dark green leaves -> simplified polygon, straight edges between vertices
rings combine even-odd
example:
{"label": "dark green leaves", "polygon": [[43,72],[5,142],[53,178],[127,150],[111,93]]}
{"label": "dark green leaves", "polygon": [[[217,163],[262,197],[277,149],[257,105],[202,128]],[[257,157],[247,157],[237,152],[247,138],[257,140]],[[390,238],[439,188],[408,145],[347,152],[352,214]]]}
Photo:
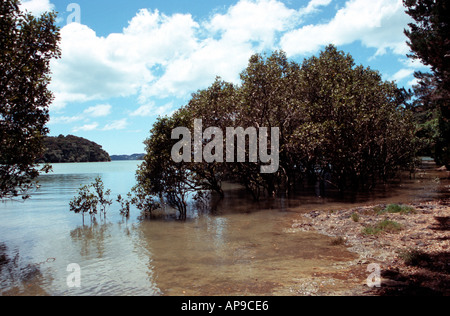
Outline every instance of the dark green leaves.
{"label": "dark green leaves", "polygon": [[38,176],[39,172],[35,163],[36,159],[41,156],[43,149],[42,137],[47,134],[48,130],[45,125],[49,119],[48,107],[52,100],[52,95],[48,89],[50,69],[49,65],[51,58],[57,58],[61,55],[58,48],[59,36],[59,31],[55,24],[56,15],[52,13],[47,13],[37,18],[19,11],[17,0],[3,0],[0,5],[0,149],[0,198],[19,196],[32,187],[32,180]]}
{"label": "dark green leaves", "polygon": [[414,88],[416,95],[415,110],[420,129],[418,134],[425,142],[425,153],[433,155],[438,164],[445,165],[450,170],[450,46],[450,25],[449,21],[450,11],[450,3],[446,0],[403,0],[406,9],[406,13],[412,17],[415,23],[409,23],[409,28],[404,31],[409,40],[408,44],[412,52],[409,56],[414,59],[418,59],[423,63],[431,68],[431,74],[417,73],[415,75],[419,82]]}
{"label": "dark green leaves", "polygon": [[[349,188],[368,188],[395,175],[398,170],[411,168],[416,151],[415,142],[415,127],[409,112],[405,107],[406,94],[391,82],[384,82],[378,72],[355,64],[353,58],[330,45],[319,56],[306,59],[302,65],[289,61],[283,52],[275,52],[271,55],[255,55],[250,58],[248,66],[241,74],[242,84],[237,86],[221,81],[219,77],[208,89],[201,90],[194,94],[189,104],[170,117],[160,118],[155,124],[147,141],[147,155],[137,175],[139,188],[149,196],[163,197],[179,209],[181,204],[185,208],[187,194],[192,192],[211,191],[221,192],[221,182],[226,181],[237,182],[249,190],[255,199],[289,191],[306,179],[326,181],[341,190]],[[192,132],[194,119],[202,120],[203,128],[216,127],[224,131],[229,127],[256,128],[280,128],[280,167],[277,174],[264,174],[260,172],[261,160],[250,162],[247,150],[246,162],[205,163],[173,162],[170,153],[175,142],[170,137],[173,128],[186,127]],[[250,138],[246,140],[248,149]]]}

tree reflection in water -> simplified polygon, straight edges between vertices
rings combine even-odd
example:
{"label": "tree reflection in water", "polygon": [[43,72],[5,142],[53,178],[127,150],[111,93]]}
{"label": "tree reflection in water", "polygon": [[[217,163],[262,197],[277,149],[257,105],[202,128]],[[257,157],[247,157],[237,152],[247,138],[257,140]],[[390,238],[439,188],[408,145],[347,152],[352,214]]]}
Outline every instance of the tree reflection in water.
{"label": "tree reflection in water", "polygon": [[0,281],[1,285],[0,290],[0,295],[7,296],[28,295],[31,293],[41,295],[49,295],[42,287],[44,281],[44,277],[39,266],[46,263],[46,262],[35,264],[26,263],[17,250],[11,253],[8,248],[4,243],[0,243]]}
{"label": "tree reflection in water", "polygon": [[99,223],[95,220],[89,225],[85,225],[78,227],[70,232],[71,240],[80,246],[80,255],[85,256],[89,256],[93,251],[98,257],[103,257],[105,250],[105,239],[111,236],[110,228],[114,225],[111,223]]}

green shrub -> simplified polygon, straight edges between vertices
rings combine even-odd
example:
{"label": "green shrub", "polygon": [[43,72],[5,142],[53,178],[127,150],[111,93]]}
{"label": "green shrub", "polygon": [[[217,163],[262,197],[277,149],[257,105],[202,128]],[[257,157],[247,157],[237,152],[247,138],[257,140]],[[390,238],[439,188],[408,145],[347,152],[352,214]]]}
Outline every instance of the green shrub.
{"label": "green shrub", "polygon": [[358,213],[354,213],[351,215],[351,219],[355,222],[359,222],[360,218]]}
{"label": "green shrub", "polygon": [[375,206],[372,211],[373,211],[374,214],[378,214],[382,213],[384,209],[383,210],[382,206]]}
{"label": "green shrub", "polygon": [[413,207],[405,205],[391,204],[385,208],[385,209],[380,212],[379,213],[379,214],[390,213],[395,213],[406,214],[415,213],[415,209]]}
{"label": "green shrub", "polygon": [[363,234],[368,235],[376,235],[383,232],[391,233],[395,233],[398,232],[403,229],[402,225],[396,222],[392,221],[386,219],[386,220],[380,222],[373,226],[369,226],[364,228],[363,230]]}
{"label": "green shrub", "polygon": [[83,186],[79,189],[78,194],[69,202],[70,211],[77,214],[81,213],[83,216],[83,224],[84,222],[84,214],[87,213],[91,216],[91,220],[98,214],[99,206],[101,212],[106,219],[106,213],[108,206],[112,205],[112,201],[109,197],[111,193],[111,190],[105,190],[103,182],[101,178],[97,177],[94,182],[88,185]]}

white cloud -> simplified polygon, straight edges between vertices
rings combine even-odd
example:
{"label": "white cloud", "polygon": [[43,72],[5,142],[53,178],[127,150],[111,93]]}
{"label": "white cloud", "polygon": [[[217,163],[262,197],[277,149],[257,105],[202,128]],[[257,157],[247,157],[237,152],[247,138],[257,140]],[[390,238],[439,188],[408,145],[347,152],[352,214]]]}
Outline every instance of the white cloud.
{"label": "white cloud", "polygon": [[89,122],[89,118],[95,118],[107,116],[111,113],[112,106],[108,104],[102,104],[90,107],[85,110],[80,114],[71,116],[59,116],[51,115],[49,125],[64,124],[68,124],[84,120]]}
{"label": "white cloud", "polygon": [[312,25],[307,25],[288,33],[284,35],[281,41],[281,47],[290,55],[299,55],[317,52],[323,46],[330,43],[337,45],[342,45],[349,44],[360,41],[364,46],[377,49],[376,55],[380,55],[386,53],[387,49],[391,49],[395,54],[405,54],[408,50],[405,37],[403,31],[410,19],[406,14],[401,0],[349,0],[336,14],[334,18],[327,23]]}
{"label": "white cloud", "polygon": [[203,42],[199,49],[189,55],[175,59],[167,66],[164,74],[157,80],[143,87],[141,97],[141,102],[144,103],[154,97],[169,97],[174,96],[182,98],[199,89],[204,88],[213,82],[216,76],[221,76],[224,80],[236,83],[239,81],[239,74],[245,67],[251,54],[255,52],[249,43],[236,43],[232,44],[223,40],[214,40],[210,39]]}
{"label": "white cloud", "polygon": [[413,73],[414,73],[414,69],[408,69],[404,68],[395,73],[389,80],[393,81],[397,81],[397,82],[402,80],[406,78],[410,78]]}
{"label": "white cloud", "polygon": [[[128,126],[128,122],[126,118],[124,119],[117,120],[110,122],[112,123],[107,124],[102,128],[100,129],[103,131],[122,130],[126,128]],[[98,130],[100,125],[96,122],[92,122],[94,123],[88,123],[82,126],[75,127],[72,131],[74,132],[85,131],[91,131]]]}
{"label": "white cloud", "polygon": [[160,106],[156,106],[154,103],[150,103],[141,106],[130,114],[130,116],[147,117],[154,117],[159,116],[170,115],[173,111],[173,103],[168,103],[164,105]]}
{"label": "white cloud", "polygon": [[311,0],[308,4],[306,8],[301,11],[302,16],[303,15],[307,15],[319,11],[319,7],[326,6],[327,6],[333,1],[331,0]]}
{"label": "white cloud", "polygon": [[50,88],[55,94],[55,101],[53,105],[55,109],[62,108],[69,102],[84,102],[92,100],[102,100],[112,97],[128,96],[137,93],[141,83],[151,79],[151,74],[142,62],[135,62],[131,59],[127,61],[119,56],[121,50],[117,48],[116,34],[111,35],[107,38],[97,37],[94,31],[83,25],[72,23],[61,29],[61,39],[62,58],[58,60],[53,60],[51,65],[53,74],[52,81]]}
{"label": "white cloud", "polygon": [[106,125],[102,130],[106,131],[117,130],[122,130],[126,128],[128,124],[127,119],[120,119],[122,120],[117,120],[112,122],[112,123]]}
{"label": "white cloud", "polygon": [[81,115],[73,116],[57,116],[51,115],[50,118],[48,125],[64,124],[68,124],[83,120],[84,118],[85,117]]}
{"label": "white cloud", "polygon": [[389,80],[396,81],[402,81],[406,82],[405,86],[410,87],[418,84],[418,79],[414,78],[413,74],[418,71],[423,72],[430,72],[430,67],[423,64],[420,60],[416,60],[411,58],[405,58],[399,58],[399,64],[403,65],[404,67],[391,76],[390,75]]}
{"label": "white cloud", "polygon": [[413,86],[418,85],[419,81],[417,78],[415,78],[411,80],[407,83],[407,85],[412,87]]}
{"label": "white cloud", "polygon": [[299,22],[300,14],[295,10],[287,8],[284,3],[274,0],[241,0],[236,5],[232,6],[224,13],[216,14],[200,25],[200,30],[196,41],[197,45],[189,54],[185,54],[170,61],[163,74],[159,79],[144,86],[142,90],[142,102],[146,102],[153,97],[165,97],[172,96],[183,97],[198,89],[204,88],[211,84],[216,76],[220,76],[224,80],[235,83],[240,82],[239,74],[246,66],[251,55],[264,49],[275,49],[280,34]]}
{"label": "white cloud", "polygon": [[91,117],[103,117],[109,115],[111,112],[112,106],[108,104],[103,104],[91,107],[90,107],[83,112],[85,114]]}
{"label": "white cloud", "polygon": [[152,101],[156,98],[176,97],[185,98],[198,89],[206,88],[217,76],[234,83],[239,83],[239,74],[246,66],[251,55],[262,50],[283,49],[291,56],[317,52],[325,44],[345,45],[359,41],[365,46],[377,49],[377,54],[383,54],[389,49],[398,54],[403,54],[407,50],[403,29],[409,21],[402,4],[402,0],[348,0],[329,22],[315,25],[302,25],[304,16],[315,14],[322,8],[331,4],[333,0],[312,0],[297,10],[292,9],[280,0],[240,0],[223,12],[215,14],[203,21],[196,21],[191,14],[176,14],[168,16],[157,11],[140,10],[129,22],[122,32],[100,37],[89,27],[75,23],[65,26],[61,31],[62,58],[52,62],[53,79],[50,89],[55,93],[55,101],[52,106],[53,110],[62,109],[69,103],[106,100],[110,98],[136,96],[142,105],[132,113],[136,116],[150,115]]}
{"label": "white cloud", "polygon": [[423,64],[421,60],[417,59],[408,58],[404,57],[405,58],[399,58],[399,62],[405,66],[405,67],[415,69],[413,70],[429,71],[430,69],[430,67]]}
{"label": "white cloud", "polygon": [[33,15],[38,16],[42,14],[42,13],[49,12],[54,10],[54,5],[49,2],[51,1],[47,0],[23,0],[20,6],[21,10],[26,10],[33,14]]}
{"label": "white cloud", "polygon": [[212,17],[211,21],[205,24],[206,29],[214,34],[220,34],[223,40],[231,41],[236,43],[255,42],[260,49],[269,48],[274,46],[276,37],[276,33],[284,31],[299,21],[299,15],[297,11],[286,7],[282,2],[275,0],[261,0],[257,1],[241,0],[235,5],[230,7],[226,14],[217,14]]}
{"label": "white cloud", "polygon": [[92,124],[87,124],[82,126],[73,128],[73,132],[86,131],[92,131],[98,128],[99,124],[97,123],[90,123]]}
{"label": "white cloud", "polygon": [[239,74],[245,67],[249,57],[258,50],[267,48],[271,49],[276,45],[278,33],[283,31],[298,18],[298,12],[287,8],[282,2],[275,0],[241,0],[224,14],[215,14],[210,20],[200,24],[189,14],[175,14],[168,17],[156,10],[152,12],[146,9],[139,11],[122,33],[112,34],[106,37],[100,37],[89,27],[75,23],[65,26],[61,31],[62,40],[61,44],[62,58],[52,62],[53,81],[50,87],[56,96],[52,109],[62,109],[67,103],[82,102],[135,95],[139,95],[142,103],[147,103],[152,97],[179,96],[186,96],[197,89],[205,87],[211,83],[217,75],[234,82],[239,81]]}

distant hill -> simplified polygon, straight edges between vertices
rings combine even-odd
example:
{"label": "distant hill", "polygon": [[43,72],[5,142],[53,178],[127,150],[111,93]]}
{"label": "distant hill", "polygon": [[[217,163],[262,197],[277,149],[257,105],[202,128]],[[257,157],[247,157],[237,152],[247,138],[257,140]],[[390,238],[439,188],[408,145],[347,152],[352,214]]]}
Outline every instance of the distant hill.
{"label": "distant hill", "polygon": [[109,162],[111,159],[108,153],[102,149],[102,146],[83,138],[71,135],[65,136],[61,135],[57,137],[45,137],[44,142],[46,149],[44,156],[38,161],[42,163],[63,163],[86,162]]}
{"label": "distant hill", "polygon": [[114,161],[134,160],[143,160],[143,159],[145,155],[144,153],[140,154],[124,155],[111,155],[111,160]]}

